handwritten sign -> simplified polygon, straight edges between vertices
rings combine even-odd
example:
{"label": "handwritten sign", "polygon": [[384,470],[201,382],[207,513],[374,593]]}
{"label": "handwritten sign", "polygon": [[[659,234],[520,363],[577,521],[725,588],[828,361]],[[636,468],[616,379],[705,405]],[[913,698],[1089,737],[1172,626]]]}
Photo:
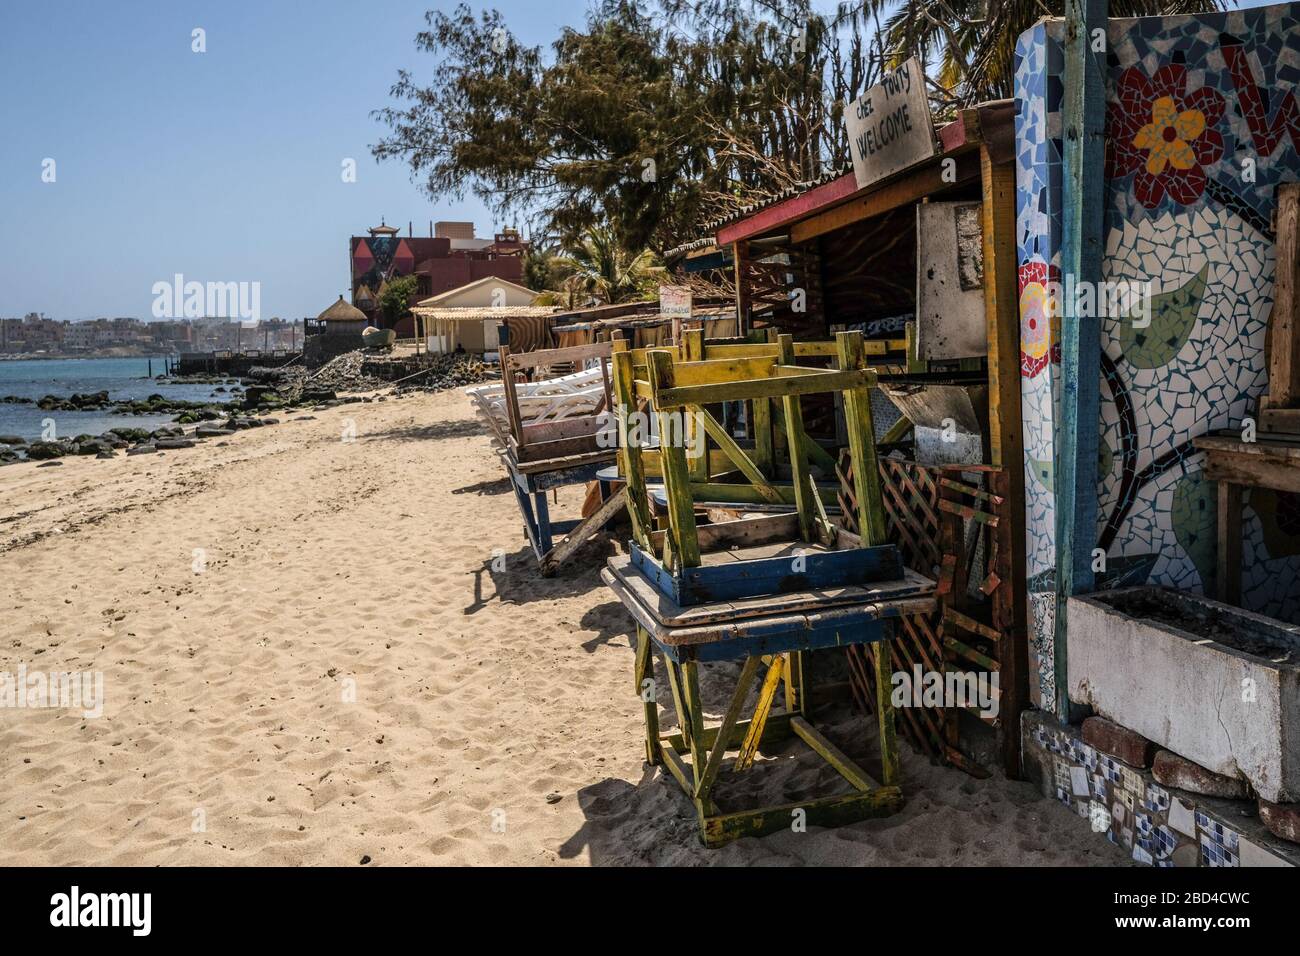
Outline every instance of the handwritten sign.
{"label": "handwritten sign", "polygon": [[881,83],[867,90],[862,96],[845,106],[845,118],[857,187],[862,188],[933,156],[935,151],[932,123],[921,62],[915,56],[884,77]]}
{"label": "handwritten sign", "polygon": [[680,341],[680,333],[683,321],[688,321],[692,314],[692,292],[689,286],[665,285],[659,287],[660,309],[661,316],[671,319],[673,341]]}

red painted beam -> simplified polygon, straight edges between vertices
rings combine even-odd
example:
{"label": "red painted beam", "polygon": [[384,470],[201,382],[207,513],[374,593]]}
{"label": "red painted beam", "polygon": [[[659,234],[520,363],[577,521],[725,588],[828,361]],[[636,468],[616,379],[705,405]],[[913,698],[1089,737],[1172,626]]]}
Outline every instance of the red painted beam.
{"label": "red painted beam", "polygon": [[791,223],[852,196],[858,190],[854,174],[850,172],[834,180],[760,210],[750,217],[729,224],[719,229],[716,238],[717,245],[723,246],[761,234]]}

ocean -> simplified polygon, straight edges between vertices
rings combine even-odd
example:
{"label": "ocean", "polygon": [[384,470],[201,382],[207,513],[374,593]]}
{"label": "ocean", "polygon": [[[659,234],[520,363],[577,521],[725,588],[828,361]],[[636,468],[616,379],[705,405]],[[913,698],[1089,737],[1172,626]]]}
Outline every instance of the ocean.
{"label": "ocean", "polygon": [[[154,375],[162,374],[165,365],[162,357],[142,358],[98,358],[0,361],[0,399],[11,395],[37,400],[48,394],[65,397],[73,393],[108,391],[111,400],[142,400],[152,394],[183,400],[223,402],[231,400],[229,394],[215,392],[216,384],[168,384],[149,378],[150,360]],[[135,427],[152,429],[172,421],[174,414],[150,415],[117,414],[107,411],[46,411],[31,405],[0,402],[0,434],[21,436],[30,442],[42,438],[46,419],[53,419],[56,438],[71,438],[81,434],[99,435],[113,427]]]}

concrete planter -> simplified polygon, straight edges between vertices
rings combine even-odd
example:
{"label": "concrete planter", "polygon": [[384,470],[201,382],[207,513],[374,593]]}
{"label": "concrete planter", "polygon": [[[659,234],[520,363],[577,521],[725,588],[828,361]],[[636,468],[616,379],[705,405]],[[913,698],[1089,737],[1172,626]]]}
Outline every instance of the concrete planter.
{"label": "concrete planter", "polygon": [[1071,701],[1091,706],[1103,716],[1216,773],[1247,780],[1262,797],[1273,802],[1300,802],[1300,628],[1183,592],[1152,586],[1102,592],[1068,601],[1068,690]]}

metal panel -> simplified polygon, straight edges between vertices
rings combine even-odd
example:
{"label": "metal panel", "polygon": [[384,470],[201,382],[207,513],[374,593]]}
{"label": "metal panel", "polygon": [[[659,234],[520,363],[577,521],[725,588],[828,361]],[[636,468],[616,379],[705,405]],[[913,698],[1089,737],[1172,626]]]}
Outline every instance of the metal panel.
{"label": "metal panel", "polygon": [[983,275],[982,206],[980,202],[931,202],[917,204],[917,322],[919,355],[928,360],[949,360],[987,355],[987,334]]}

